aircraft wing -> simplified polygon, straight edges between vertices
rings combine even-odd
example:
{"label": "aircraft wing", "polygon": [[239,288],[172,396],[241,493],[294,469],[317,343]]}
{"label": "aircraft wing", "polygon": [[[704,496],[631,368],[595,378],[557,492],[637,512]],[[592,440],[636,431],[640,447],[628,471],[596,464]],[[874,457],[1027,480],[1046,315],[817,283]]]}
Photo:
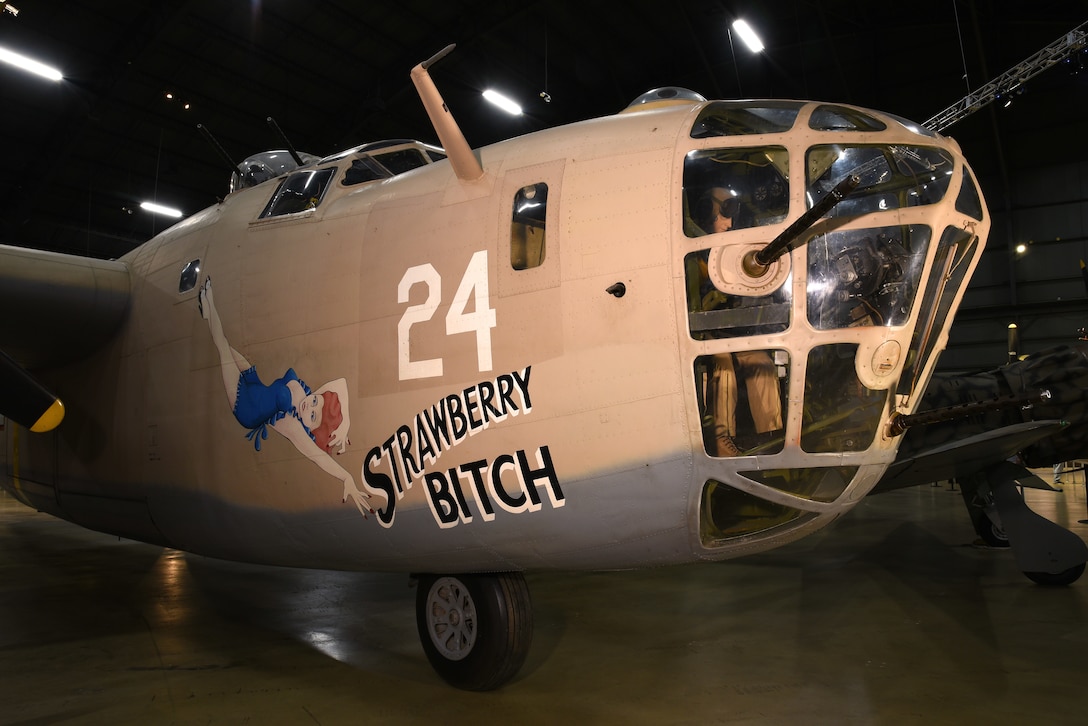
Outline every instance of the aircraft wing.
{"label": "aircraft wing", "polygon": [[63,415],[63,407],[54,395],[33,376],[30,371],[48,369],[80,359],[93,352],[116,332],[128,311],[131,289],[129,269],[124,262],[101,260],[32,249],[0,245],[0,328],[0,414],[35,431],[43,431],[58,425]]}
{"label": "aircraft wing", "polygon": [[[896,459],[872,493],[979,473],[1016,455],[1029,467],[1039,467],[1088,456],[1088,340],[1039,352],[990,371],[961,374],[934,374],[919,408],[923,413],[946,411],[956,414],[948,419],[908,428]],[[970,413],[964,409],[1003,400],[1007,403]],[[1024,402],[1036,395],[1032,403]]]}
{"label": "aircraft wing", "polygon": [[976,473],[1014,456],[1034,443],[1054,434],[1061,430],[1065,424],[1056,420],[1032,421],[1015,424],[912,452],[908,456],[897,458],[871,493],[878,493]]}

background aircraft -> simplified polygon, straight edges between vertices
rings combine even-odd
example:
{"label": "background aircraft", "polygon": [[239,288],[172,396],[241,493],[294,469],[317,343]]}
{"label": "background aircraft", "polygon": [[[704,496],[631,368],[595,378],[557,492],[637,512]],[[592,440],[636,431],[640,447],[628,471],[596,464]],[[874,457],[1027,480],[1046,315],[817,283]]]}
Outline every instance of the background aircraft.
{"label": "background aircraft", "polygon": [[[620,113],[471,150],[428,76],[440,53],[411,73],[444,148],[403,140],[368,144],[258,180],[271,155],[249,160],[230,195],[113,263],[4,248],[5,293],[21,301],[34,325],[3,330],[11,359],[4,380],[12,415],[23,427],[54,428],[44,435],[9,426],[5,487],[24,503],[91,528],[216,557],[279,565],[419,573],[417,619],[425,652],[445,680],[468,689],[496,688],[517,672],[531,640],[531,610],[523,569],[610,569],[730,558],[791,542],[832,522],[873,489],[897,455],[892,420],[916,410],[991,223],[974,178],[954,142],[896,117],[845,105],[787,101],[709,102],[684,89],[664,88],[643,95]],[[78,346],[40,331],[68,314],[69,305],[82,309]]]}
{"label": "background aircraft", "polygon": [[975,529],[987,545],[1012,547],[1019,567],[1033,580],[1048,585],[1070,584],[1083,574],[1088,550],[1080,537],[1029,510],[1015,487],[1053,488],[1028,470],[1082,458],[1088,450],[1088,427],[1084,416],[1088,382],[1088,343],[1083,341],[1030,355],[995,370],[968,374],[934,374],[915,419],[921,425],[907,430],[897,458],[874,489],[874,493],[946,479],[957,481]]}

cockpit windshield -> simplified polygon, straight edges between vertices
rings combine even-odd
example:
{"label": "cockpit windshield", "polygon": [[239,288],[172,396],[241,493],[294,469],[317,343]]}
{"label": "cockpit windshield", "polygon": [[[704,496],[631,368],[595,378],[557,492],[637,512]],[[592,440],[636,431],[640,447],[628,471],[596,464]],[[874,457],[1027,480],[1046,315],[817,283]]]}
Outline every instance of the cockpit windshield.
{"label": "cockpit windshield", "polygon": [[275,170],[269,164],[274,161],[290,172],[282,180],[263,210],[258,219],[281,217],[314,210],[322,203],[333,179],[340,173],[340,187],[348,187],[394,177],[446,158],[441,149],[412,140],[392,140],[366,144],[319,160],[309,156],[307,166],[297,169],[286,152],[271,152],[253,157],[264,159],[263,165],[252,165],[253,173],[270,173]]}
{"label": "cockpit windshield", "polygon": [[315,209],[321,201],[335,170],[335,166],[321,169],[305,169],[293,172],[279,185],[260,216],[260,218],[277,217]]}

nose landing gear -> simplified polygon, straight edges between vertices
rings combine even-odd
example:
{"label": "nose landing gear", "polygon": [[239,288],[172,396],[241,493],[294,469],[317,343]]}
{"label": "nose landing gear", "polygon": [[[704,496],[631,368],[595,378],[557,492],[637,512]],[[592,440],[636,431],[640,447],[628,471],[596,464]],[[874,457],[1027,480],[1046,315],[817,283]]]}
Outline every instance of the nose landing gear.
{"label": "nose landing gear", "polygon": [[425,654],[435,671],[452,686],[466,690],[483,691],[496,689],[514,677],[525,661],[532,638],[532,613],[529,592],[523,574],[514,573],[453,575],[420,575],[416,603],[417,626]]}

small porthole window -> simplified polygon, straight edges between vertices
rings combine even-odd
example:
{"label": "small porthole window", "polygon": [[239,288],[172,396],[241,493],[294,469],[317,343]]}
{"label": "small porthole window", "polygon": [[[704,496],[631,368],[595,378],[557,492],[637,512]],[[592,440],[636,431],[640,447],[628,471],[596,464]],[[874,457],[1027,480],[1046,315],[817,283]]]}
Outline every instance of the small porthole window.
{"label": "small porthole window", "polygon": [[179,294],[194,289],[199,278],[200,270],[200,259],[194,259],[186,264],[183,269],[180,277],[179,286]]}

